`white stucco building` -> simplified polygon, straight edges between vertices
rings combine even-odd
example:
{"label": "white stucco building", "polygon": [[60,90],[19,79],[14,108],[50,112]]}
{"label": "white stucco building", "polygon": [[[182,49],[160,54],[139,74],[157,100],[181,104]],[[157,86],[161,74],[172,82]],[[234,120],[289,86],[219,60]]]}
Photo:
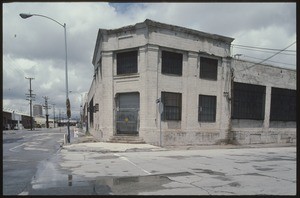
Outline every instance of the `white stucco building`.
{"label": "white stucco building", "polygon": [[[295,141],[295,113],[286,120],[280,120],[280,116],[270,120],[271,108],[271,91],[281,94],[276,88],[284,88],[288,92],[291,104],[296,103],[296,71],[276,67],[260,65],[231,58],[230,49],[233,38],[198,31],[181,27],[160,23],[148,19],[141,23],[112,30],[99,29],[94,52],[93,62],[95,74],[87,97],[88,131],[101,141],[111,141],[124,138],[143,141],[156,145],[172,145],[213,144],[235,142],[244,144],[278,142]],[[163,102],[163,111],[160,117],[158,100]],[[247,106],[247,98],[255,101],[254,105]],[[277,113],[285,110],[274,108],[274,102],[272,107]],[[246,93],[255,93],[248,95],[239,90],[246,90]],[[267,79],[276,76],[276,79],[268,80]]]}

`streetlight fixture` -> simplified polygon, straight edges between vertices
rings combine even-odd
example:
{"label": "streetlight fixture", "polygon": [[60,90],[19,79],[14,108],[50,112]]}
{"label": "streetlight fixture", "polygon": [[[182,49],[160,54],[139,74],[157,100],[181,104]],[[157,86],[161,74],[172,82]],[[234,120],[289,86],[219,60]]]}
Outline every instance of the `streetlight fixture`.
{"label": "streetlight fixture", "polygon": [[67,115],[68,119],[67,126],[68,135],[67,140],[69,144],[70,142],[70,129],[69,122],[71,114],[70,107],[70,102],[68,94],[69,93],[68,88],[68,75],[67,58],[67,46],[66,29],[66,25],[65,23],[63,24],[57,21],[56,20],[44,15],[36,14],[28,14],[23,13],[19,14],[21,18],[26,19],[33,16],[37,16],[46,18],[55,22],[64,28],[65,47],[65,69],[66,87],[66,103]]}

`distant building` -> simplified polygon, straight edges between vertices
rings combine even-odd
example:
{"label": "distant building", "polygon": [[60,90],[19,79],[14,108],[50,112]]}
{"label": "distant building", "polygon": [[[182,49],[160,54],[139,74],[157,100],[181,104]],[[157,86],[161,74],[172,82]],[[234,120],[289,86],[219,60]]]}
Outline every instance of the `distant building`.
{"label": "distant building", "polygon": [[[242,144],[265,143],[296,143],[296,71],[267,65],[257,64],[232,58],[230,52],[231,42],[235,39],[219,35],[206,33],[186,28],[160,23],[148,19],[141,23],[112,30],[99,29],[92,62],[94,66],[94,77],[88,94],[85,113],[87,117],[88,131],[102,141],[113,141],[119,139],[137,139],[158,146],[162,141],[162,145],[198,145],[217,144],[234,142]],[[160,100],[163,104],[160,109],[158,104]]]}
{"label": "distant building", "polygon": [[23,127],[27,129],[30,128],[31,118],[29,115],[22,113],[17,112],[10,110],[4,110],[2,111],[3,123],[3,130],[19,129],[23,129]]}
{"label": "distant building", "polygon": [[33,106],[33,114],[34,118],[35,116],[40,117],[43,115],[42,105],[36,104],[34,105]]}

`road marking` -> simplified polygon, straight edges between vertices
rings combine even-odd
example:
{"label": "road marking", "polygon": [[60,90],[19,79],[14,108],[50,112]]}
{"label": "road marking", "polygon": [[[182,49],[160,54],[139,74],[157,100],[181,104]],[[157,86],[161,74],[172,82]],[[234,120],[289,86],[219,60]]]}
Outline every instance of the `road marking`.
{"label": "road marking", "polygon": [[151,175],[151,173],[139,166],[134,163],[127,158],[118,154],[114,154],[114,155],[119,157],[121,159],[126,161],[130,163],[136,167],[140,169],[144,172],[149,175]]}
{"label": "road marking", "polygon": [[23,143],[23,144],[16,146],[10,149],[9,150],[13,152],[17,152],[13,150],[15,149],[22,146],[26,144],[27,143]]}
{"label": "road marking", "polygon": [[19,195],[29,195],[29,192],[24,191],[18,194]]}

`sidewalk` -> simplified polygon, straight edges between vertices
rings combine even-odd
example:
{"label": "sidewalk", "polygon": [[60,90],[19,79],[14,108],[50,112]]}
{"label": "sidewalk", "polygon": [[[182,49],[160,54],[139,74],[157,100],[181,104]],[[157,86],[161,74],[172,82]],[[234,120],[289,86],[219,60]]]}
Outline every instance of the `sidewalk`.
{"label": "sidewalk", "polygon": [[182,150],[200,150],[223,149],[231,149],[254,148],[262,148],[283,147],[295,147],[297,144],[263,144],[241,145],[234,145],[230,144],[224,145],[199,145],[177,146],[171,146],[161,147],[148,144],[134,144],[118,143],[100,142],[91,135],[85,135],[80,129],[76,128],[71,132],[75,135],[71,138],[71,143],[63,145],[63,149],[68,151],[87,152],[98,152],[102,153],[117,152],[140,152],[159,151]]}
{"label": "sidewalk", "polygon": [[118,143],[100,142],[97,140],[91,135],[85,135],[83,131],[78,128],[76,128],[71,132],[75,135],[71,136],[71,142],[72,143],[63,145],[62,149],[64,149],[68,151],[87,152],[98,152],[102,153],[117,152],[139,152],[158,151],[166,151],[167,149],[156,146],[155,146],[148,144],[134,144]]}

